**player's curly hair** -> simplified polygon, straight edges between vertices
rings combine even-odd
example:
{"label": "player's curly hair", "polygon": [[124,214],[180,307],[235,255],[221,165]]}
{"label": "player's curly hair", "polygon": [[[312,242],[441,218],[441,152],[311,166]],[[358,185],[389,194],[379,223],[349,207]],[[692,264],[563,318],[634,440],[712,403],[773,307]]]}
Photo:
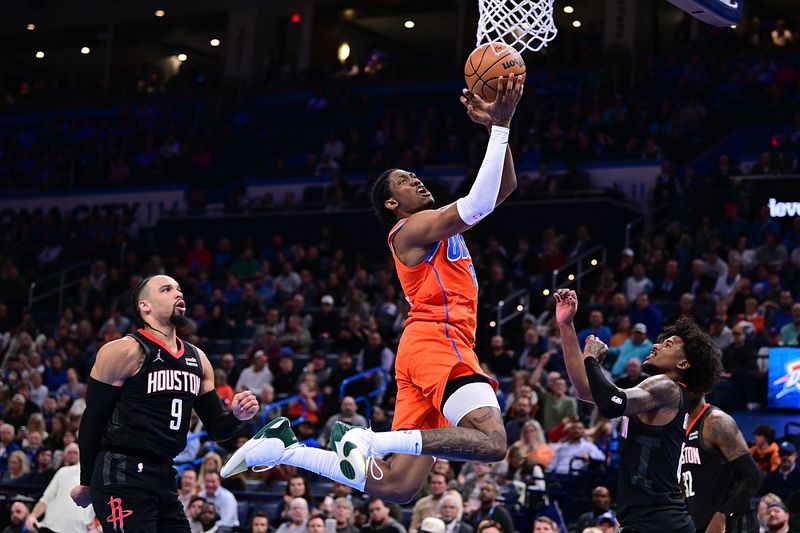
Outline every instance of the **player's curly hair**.
{"label": "player's curly hair", "polygon": [[701,395],[710,392],[714,387],[719,379],[722,369],[721,354],[711,336],[700,328],[693,319],[683,318],[665,327],[659,337],[659,341],[672,336],[678,336],[682,341],[685,358],[689,361],[690,367],[682,372],[682,378],[690,394]]}
{"label": "player's curly hair", "polygon": [[391,195],[389,184],[389,177],[397,168],[390,168],[380,174],[372,188],[371,193],[371,200],[375,214],[382,224],[388,228],[392,228],[397,221],[397,219],[394,212],[386,207],[385,203]]}

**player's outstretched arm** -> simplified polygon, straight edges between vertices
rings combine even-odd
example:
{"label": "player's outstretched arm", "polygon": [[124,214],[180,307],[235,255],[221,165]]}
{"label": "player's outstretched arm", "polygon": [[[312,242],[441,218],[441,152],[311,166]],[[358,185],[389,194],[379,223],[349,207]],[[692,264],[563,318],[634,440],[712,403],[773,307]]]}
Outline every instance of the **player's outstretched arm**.
{"label": "player's outstretched arm", "polygon": [[706,531],[708,533],[725,531],[726,518],[731,514],[746,509],[749,503],[761,487],[762,480],[758,467],[750,454],[745,440],[734,419],[729,415],[719,410],[714,410],[707,416],[703,429],[703,439],[706,445],[718,448],[728,462],[728,466],[733,474],[734,482],[728,493],[728,497],[721,508],[717,509]]}
{"label": "player's outstretched arm", "polygon": [[80,485],[72,489],[71,495],[76,504],[86,508],[91,502],[89,488],[96,458],[100,451],[102,433],[114,409],[126,379],[138,372],[143,362],[144,354],[134,339],[127,337],[107,343],[100,348],[91,371],[86,393],[86,408],[82,416],[78,441],[81,452],[80,457]]}
{"label": "player's outstretched arm", "polygon": [[571,382],[576,392],[578,399],[588,402],[593,402],[592,396],[583,362],[584,356],[581,351],[576,332],[573,324],[573,320],[578,308],[578,301],[576,292],[568,289],[560,289],[553,295],[556,302],[556,318],[560,331],[560,335],[566,368]]}
{"label": "player's outstretched arm", "polygon": [[[492,123],[492,114],[494,110],[491,104],[486,102],[480,97],[467,89],[463,89],[463,94],[460,100],[467,109],[467,113],[471,120],[486,127],[491,133]],[[507,145],[500,187],[495,206],[503,202],[517,187],[517,181],[511,147]],[[512,73],[508,80],[508,84],[513,97],[516,98],[515,107],[521,98],[524,91],[524,76],[515,78]]]}
{"label": "player's outstretched arm", "polygon": [[[491,213],[497,205],[509,195],[516,186],[516,175],[513,168],[513,160],[507,167],[506,156],[508,149],[509,126],[522,92],[522,78],[505,80],[501,78],[498,82],[498,94],[497,99],[480,111],[481,120],[485,120],[491,127],[490,137],[485,156],[476,178],[468,194],[450,205],[438,210],[426,210],[410,216],[394,240],[395,249],[402,250],[429,246],[434,243],[467,230]],[[468,113],[472,104],[468,104]]]}
{"label": "player's outstretched arm", "polygon": [[258,400],[251,391],[243,391],[235,395],[232,401],[230,411],[225,409],[214,386],[214,371],[209,359],[203,351],[198,349],[199,356],[203,370],[203,377],[198,398],[195,402],[195,410],[212,439],[220,441],[228,440],[233,437],[243,421],[248,420],[255,415],[259,407]]}

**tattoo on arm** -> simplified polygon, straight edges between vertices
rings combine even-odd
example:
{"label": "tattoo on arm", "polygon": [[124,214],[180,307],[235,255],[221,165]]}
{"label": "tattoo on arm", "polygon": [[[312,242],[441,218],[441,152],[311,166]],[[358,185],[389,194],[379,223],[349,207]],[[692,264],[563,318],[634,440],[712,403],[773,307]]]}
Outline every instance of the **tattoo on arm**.
{"label": "tattoo on arm", "polygon": [[703,430],[703,438],[708,445],[718,447],[726,460],[732,461],[744,455],[749,454],[749,450],[742,434],[732,417],[725,413],[715,410],[706,419]]}
{"label": "tattoo on arm", "polygon": [[423,454],[461,461],[466,460],[495,461],[502,460],[498,456],[505,453],[506,445],[506,438],[503,420],[499,409],[492,407],[483,407],[475,410],[462,420],[459,427],[439,428],[422,432],[422,450]]}
{"label": "tattoo on arm", "polygon": [[647,379],[635,387],[624,390],[627,400],[625,412],[627,416],[653,411],[660,408],[672,406],[676,406],[680,398],[680,391],[677,384],[665,376],[659,375]]}

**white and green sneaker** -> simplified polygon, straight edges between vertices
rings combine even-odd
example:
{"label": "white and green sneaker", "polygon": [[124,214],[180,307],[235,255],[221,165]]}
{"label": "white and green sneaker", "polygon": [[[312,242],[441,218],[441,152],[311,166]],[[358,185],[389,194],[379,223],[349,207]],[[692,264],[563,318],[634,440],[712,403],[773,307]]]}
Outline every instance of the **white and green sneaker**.
{"label": "white and green sneaker", "polygon": [[343,476],[357,485],[363,486],[366,480],[367,465],[371,458],[372,438],[373,434],[370,429],[358,426],[353,426],[337,420],[332,428],[329,445],[330,449],[336,452],[339,462],[339,467]]}
{"label": "white and green sneaker", "polygon": [[298,441],[292,429],[289,419],[285,417],[279,417],[270,421],[239,449],[235,451],[229,460],[223,466],[220,473],[224,479],[245,471],[249,468],[259,466],[268,469],[278,465],[285,450],[291,447],[299,446]]}

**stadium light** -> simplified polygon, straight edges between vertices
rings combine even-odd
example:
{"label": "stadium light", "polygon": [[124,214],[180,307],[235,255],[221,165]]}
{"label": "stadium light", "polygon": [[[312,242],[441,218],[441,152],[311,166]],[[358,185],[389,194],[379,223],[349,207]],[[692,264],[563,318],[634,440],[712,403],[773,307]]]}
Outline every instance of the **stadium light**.
{"label": "stadium light", "polygon": [[544,296],[548,296],[550,295],[550,291],[549,289],[545,289],[542,291],[542,295]]}
{"label": "stadium light", "polygon": [[299,11],[295,11],[290,14],[290,22],[293,24],[299,24],[302,20],[302,15]]}
{"label": "stadium light", "polygon": [[581,27],[582,24],[580,20],[576,20],[572,22],[573,27],[577,28]]}
{"label": "stadium light", "polygon": [[569,274],[567,278],[568,278],[569,281],[573,281],[575,279],[575,275],[573,274]]}
{"label": "stadium light", "polygon": [[496,327],[496,322],[493,320],[489,322],[489,327],[492,328]]}
{"label": "stadium light", "polygon": [[36,29],[36,25],[32,23],[28,23],[25,28],[29,31],[33,31]]}
{"label": "stadium light", "polygon": [[571,6],[569,5],[565,5],[563,9],[564,13],[568,14],[572,14],[574,12],[574,8]]}
{"label": "stadium light", "polygon": [[404,27],[407,29],[413,29],[415,26],[415,22],[412,20],[406,20],[404,23]]}
{"label": "stadium light", "polygon": [[37,51],[35,55],[36,58],[38,59],[42,59],[45,57],[45,53],[42,51]]}
{"label": "stadium light", "polygon": [[88,55],[90,52],[91,51],[89,47],[85,46],[81,48],[80,52],[84,55]]}
{"label": "stadium light", "polygon": [[598,263],[597,259],[592,259],[590,262],[590,263],[592,266],[596,266]]}
{"label": "stadium light", "polygon": [[211,47],[216,47],[220,46],[221,42],[218,38],[212,38],[209,43]]}
{"label": "stadium light", "polygon": [[183,62],[187,61],[188,57],[186,54],[182,53],[181,53],[177,55],[177,59],[181,62]]}
{"label": "stadium light", "polygon": [[342,42],[338,49],[337,56],[340,62],[343,63],[349,58],[351,51],[350,46],[348,42]]}
{"label": "stadium light", "polygon": [[155,16],[160,18],[165,16],[165,11],[160,9],[159,9],[154,12],[154,14]]}
{"label": "stadium light", "polygon": [[522,311],[524,310],[524,306],[520,304],[521,305],[518,305],[516,309],[518,310],[516,311]]}

